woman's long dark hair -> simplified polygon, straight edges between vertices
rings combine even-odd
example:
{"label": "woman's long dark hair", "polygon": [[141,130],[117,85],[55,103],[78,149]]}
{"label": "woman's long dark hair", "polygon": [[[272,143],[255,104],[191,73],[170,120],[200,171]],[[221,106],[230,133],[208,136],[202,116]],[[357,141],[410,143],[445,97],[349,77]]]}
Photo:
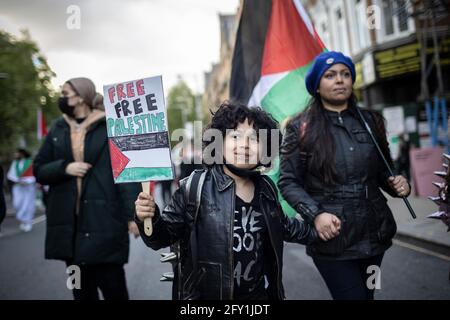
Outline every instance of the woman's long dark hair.
{"label": "woman's long dark hair", "polygon": [[[328,115],[319,96],[315,96],[310,101],[305,111],[299,114],[302,124],[299,134],[299,147],[301,152],[305,152],[312,157],[308,162],[309,164],[309,169],[321,178],[325,184],[335,185],[337,182],[337,170],[335,162],[335,148],[334,139],[331,132],[331,120]],[[370,111],[373,121],[374,126],[373,131],[386,159],[392,163],[387,140],[383,117],[378,112]],[[357,101],[356,96],[352,93],[348,101],[348,110],[356,119],[360,120],[357,110]]]}

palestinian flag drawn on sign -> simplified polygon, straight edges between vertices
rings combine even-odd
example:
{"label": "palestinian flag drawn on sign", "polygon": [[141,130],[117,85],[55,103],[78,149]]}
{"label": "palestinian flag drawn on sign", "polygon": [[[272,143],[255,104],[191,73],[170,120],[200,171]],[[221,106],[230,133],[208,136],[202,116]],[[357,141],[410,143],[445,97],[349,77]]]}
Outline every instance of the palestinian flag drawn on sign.
{"label": "palestinian flag drawn on sign", "polygon": [[[326,50],[304,8],[299,0],[244,0],[243,8],[237,33],[232,65],[230,85],[230,98],[247,104],[251,106],[260,106],[274,117],[280,124],[288,118],[304,110],[310,98],[305,86],[304,79],[315,57]],[[268,175],[276,182],[278,178],[278,163]],[[283,200],[282,205],[287,214],[294,215],[295,211]]]}
{"label": "palestinian flag drawn on sign", "polygon": [[164,93],[161,76],[146,78],[108,85],[104,85],[104,101],[106,116],[106,120],[112,171],[115,183],[141,182],[150,181],[172,180],[174,176],[172,167]]}

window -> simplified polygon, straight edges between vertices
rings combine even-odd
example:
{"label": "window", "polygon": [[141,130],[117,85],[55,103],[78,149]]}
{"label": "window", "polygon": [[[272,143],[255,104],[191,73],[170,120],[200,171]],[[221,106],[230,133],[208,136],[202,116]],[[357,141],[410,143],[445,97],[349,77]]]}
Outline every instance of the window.
{"label": "window", "polygon": [[352,53],[357,54],[362,50],[370,46],[370,38],[368,26],[367,5],[366,0],[347,0],[347,9],[349,14],[350,30],[351,37],[352,41]]}
{"label": "window", "polygon": [[334,22],[334,31],[335,29],[334,42],[335,46],[334,50],[343,52],[345,54],[349,55],[350,53],[348,34],[346,26],[346,21],[344,16],[343,7],[343,3],[344,2],[340,1],[333,2],[334,6],[331,12],[333,16],[332,19]]}
{"label": "window", "polygon": [[393,18],[394,14],[393,5],[393,1],[389,0],[383,0],[383,14],[384,20],[383,18],[384,25],[385,35],[390,35],[394,33],[394,29]]}
{"label": "window", "polygon": [[399,30],[400,32],[407,31],[408,29],[408,13],[406,5],[407,5],[406,1],[404,0],[398,0],[396,1],[397,7],[397,14],[398,18]]}
{"label": "window", "polygon": [[378,4],[381,4],[382,25],[378,33],[379,40],[383,41],[387,41],[410,34],[410,33],[414,32],[414,20],[409,16],[411,11],[412,6],[410,0],[378,0]]}
{"label": "window", "polygon": [[329,47],[330,45],[330,37],[328,27],[326,22],[322,22],[320,27],[320,31],[318,31],[322,40],[325,45],[325,46]]}
{"label": "window", "polygon": [[331,49],[332,47],[330,32],[329,18],[327,17],[327,13],[326,9],[320,1],[318,5],[311,10],[311,19],[312,19],[317,32],[320,38],[324,44],[326,48]]}

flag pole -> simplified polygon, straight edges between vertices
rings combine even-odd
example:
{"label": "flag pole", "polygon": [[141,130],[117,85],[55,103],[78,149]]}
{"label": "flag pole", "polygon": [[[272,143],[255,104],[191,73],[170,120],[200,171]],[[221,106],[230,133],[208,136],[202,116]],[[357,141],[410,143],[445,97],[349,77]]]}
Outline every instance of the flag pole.
{"label": "flag pole", "polygon": [[[363,122],[365,127],[369,134],[377,150],[383,161],[385,166],[389,172],[390,176],[394,176],[394,173],[386,159],[380,147],[373,134],[371,129],[358,106],[356,108]],[[402,196],[402,198],[410,213],[414,220],[415,218],[416,220],[416,215],[408,200],[406,196]]]}

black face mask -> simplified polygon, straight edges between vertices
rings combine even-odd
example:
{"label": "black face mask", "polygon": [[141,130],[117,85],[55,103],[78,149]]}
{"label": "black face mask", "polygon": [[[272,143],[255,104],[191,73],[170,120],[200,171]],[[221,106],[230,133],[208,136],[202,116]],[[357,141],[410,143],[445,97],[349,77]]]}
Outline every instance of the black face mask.
{"label": "black face mask", "polygon": [[69,106],[68,103],[68,97],[64,97],[64,96],[59,98],[58,103],[59,108],[61,111],[63,113],[72,118],[74,118],[74,107]]}
{"label": "black face mask", "polygon": [[260,165],[256,165],[254,168],[250,169],[247,169],[239,168],[231,164],[225,163],[223,164],[234,174],[240,177],[245,178],[254,178],[259,176],[260,174],[260,172],[256,170],[255,169]]}

